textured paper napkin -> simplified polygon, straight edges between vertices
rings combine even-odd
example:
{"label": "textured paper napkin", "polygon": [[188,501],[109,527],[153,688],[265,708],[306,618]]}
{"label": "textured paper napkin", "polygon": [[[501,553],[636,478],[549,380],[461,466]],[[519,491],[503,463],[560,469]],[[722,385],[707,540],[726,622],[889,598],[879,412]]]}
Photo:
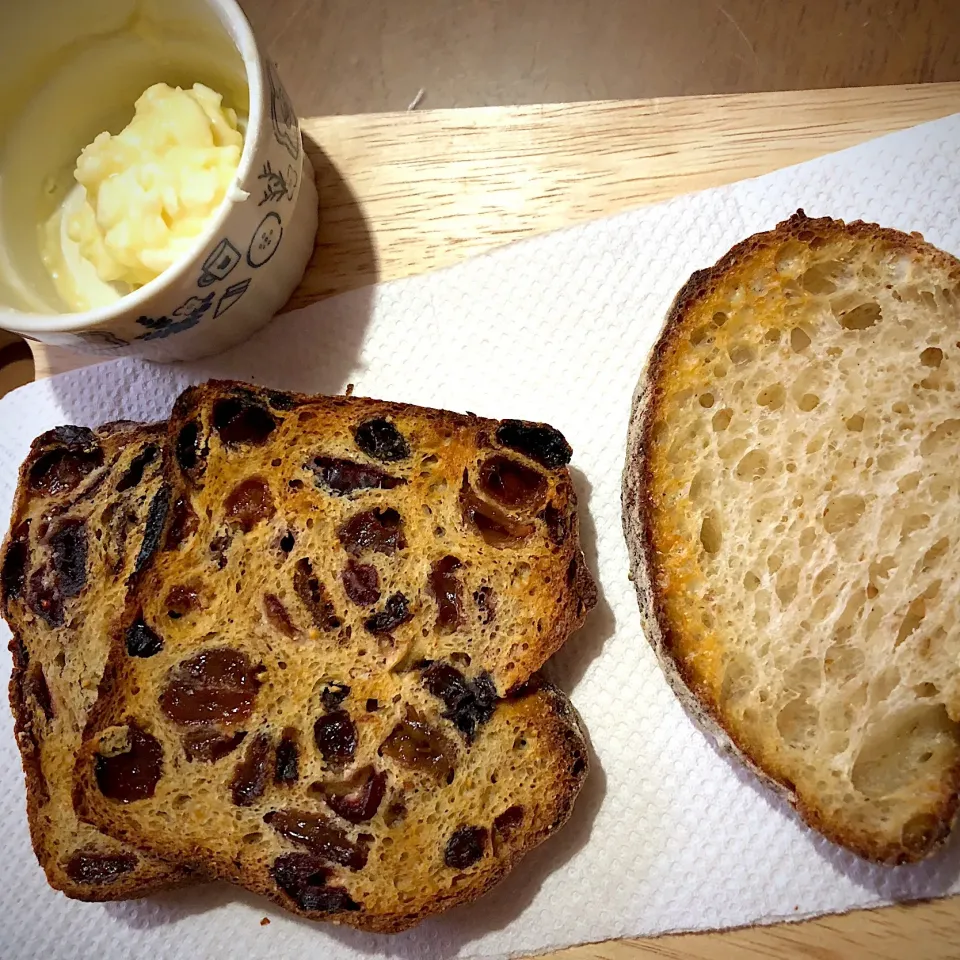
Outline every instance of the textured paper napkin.
{"label": "textured paper napkin", "polygon": [[740,238],[773,225],[797,209],[920,231],[933,243],[960,255],[960,115],[752,181],[682,198],[506,248],[445,271],[359,291],[280,318],[248,344],[220,358],[172,368],[121,360],[25,387],[0,402],[0,514],[7,516],[18,463],[34,435],[59,423],[95,424],[114,417],[162,418],[182,386],[212,376],[231,376],[304,391],[340,392],[352,381],[357,393],[504,417],[546,420],[561,428],[574,447],[574,477],[581,497],[585,550],[603,590],[599,608],[551,665],[553,675],[571,694],[587,725],[597,759],[569,826],[533,854],[491,895],[393,939],[294,920],[264,901],[217,883],[125,904],[89,905],[70,902],[47,888],[28,844],[20,770],[7,711],[0,711],[0,830],[4,836],[3,881],[0,885],[0,955],[13,958],[228,958],[493,957],[530,953],[586,941],[775,921],[960,890],[960,850],[953,848],[926,865],[893,869],[871,867],[816,836],[752,776],[719,754],[686,716],[664,681],[642,633],[620,527],[620,478],[630,397],[672,295],[693,270],[711,264]]}

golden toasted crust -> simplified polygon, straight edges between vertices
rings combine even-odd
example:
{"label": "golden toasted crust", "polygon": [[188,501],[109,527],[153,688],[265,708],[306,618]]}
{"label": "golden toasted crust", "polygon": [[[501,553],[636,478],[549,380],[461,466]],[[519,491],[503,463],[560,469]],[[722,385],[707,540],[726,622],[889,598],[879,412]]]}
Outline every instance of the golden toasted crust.
{"label": "golden toasted crust", "polygon": [[[79,813],[146,851],[185,859],[199,874],[240,884],[307,918],[383,933],[400,933],[451,907],[477,899],[503,879],[522,858],[567,822],[589,769],[588,750],[579,717],[564,694],[539,678],[497,705],[491,719],[479,729],[472,744],[458,742],[412,679],[383,678],[356,686],[342,706],[357,721],[361,740],[382,740],[413,703],[432,728],[440,730],[457,753],[455,780],[447,786],[417,771],[405,771],[409,781],[402,785],[403,767],[368,750],[354,767],[373,759],[389,771],[389,785],[378,816],[353,828],[331,815],[314,794],[290,786],[286,799],[268,786],[266,796],[251,807],[217,809],[216,794],[229,790],[235,767],[232,756],[204,785],[160,782],[151,812],[118,809],[100,798],[93,773],[97,738],[84,745],[77,767],[76,797]],[[317,810],[352,838],[358,831],[372,837],[367,864],[357,873],[319,858],[316,869],[330,871],[329,885],[346,890],[361,909],[307,910],[278,887],[272,867],[280,855],[305,853],[303,848],[273,835],[263,819],[288,808]],[[444,851],[454,831],[465,826],[481,828],[484,832],[482,859],[459,869],[445,864]],[[182,806],[177,800],[191,788],[202,798],[204,825],[214,839],[198,838],[188,823],[199,803]],[[402,702],[371,718],[361,706],[370,694],[401,691]],[[386,828],[382,818],[400,801],[406,806],[401,819]],[[157,812],[172,807],[183,809],[177,822],[162,822]],[[256,843],[262,854],[253,858],[247,838],[261,832],[268,834]],[[301,764],[312,771],[311,758],[301,755]],[[508,830],[497,828],[506,814]]]}
{"label": "golden toasted crust", "polygon": [[[736,245],[711,268],[694,273],[675,298],[633,398],[622,492],[624,530],[645,631],[670,684],[685,707],[722,748],[733,753],[794,806],[805,821],[833,841],[869,859],[890,864],[919,860],[934,851],[948,835],[957,814],[960,785],[960,763],[946,770],[925,809],[930,821],[915,841],[883,836],[824,807],[816,795],[800,795],[791,771],[768,746],[730,716],[720,699],[723,675],[723,640],[698,641],[678,610],[679,597],[689,591],[691,609],[700,604],[707,586],[671,573],[675,557],[687,554],[690,545],[669,520],[685,491],[665,488],[662,473],[658,468],[669,429],[657,428],[674,396],[687,387],[695,394],[710,378],[697,368],[692,346],[711,310],[714,298],[740,284],[744,309],[751,306],[752,283],[774,270],[774,258],[795,245],[808,251],[835,244],[869,246],[878,257],[906,257],[957,282],[960,278],[960,261],[926,243],[919,234],[907,234],[859,221],[847,224],[827,218],[809,219],[800,211],[771,231],[756,235]],[[762,318],[772,340],[789,333],[795,322],[786,314],[767,314]]]}
{"label": "golden toasted crust", "polygon": [[[306,397],[219,382],[188,390],[177,403],[169,427],[167,474],[172,502],[163,547],[141,577],[128,609],[127,624],[144,624],[161,642],[149,655],[130,656],[121,642],[115,647],[77,766],[75,804],[81,816],[142,848],[252,889],[305,916],[385,932],[404,930],[424,917],[480,895],[566,819],[586,773],[586,749],[575,713],[561,692],[530,678],[585,617],[597,594],[579,547],[575,494],[565,464],[571,451],[556,430],[358,398]],[[192,658],[226,648],[242,656],[252,700],[230,714],[196,723],[178,716],[172,691]],[[96,771],[112,755],[129,751],[133,728],[156,741],[163,760],[149,795],[121,804],[100,792]],[[381,790],[372,813],[351,821],[329,794]],[[198,728],[220,737],[224,753],[206,761],[186,753]],[[478,858],[445,859],[460,829],[474,831]],[[316,724],[333,722],[345,756],[328,755]],[[340,852],[302,835],[332,830]],[[295,829],[272,826],[295,814],[308,820]],[[410,758],[413,740],[434,759]],[[322,889],[303,889],[307,876],[323,879]]]}
{"label": "golden toasted crust", "polygon": [[[126,899],[185,882],[189,874],[180,868],[140,854],[75,819],[71,799],[72,772],[82,733],[111,642],[112,620],[123,614],[126,579],[139,554],[150,504],[160,487],[161,447],[165,426],[145,427],[125,422],[106,425],[95,432],[61,427],[38,438],[21,468],[9,532],[2,550],[3,573],[0,606],[14,636],[9,646],[14,659],[9,694],[26,783],[28,821],[34,850],[51,886],[76,899],[96,901]],[[116,487],[137,457],[152,449],[140,480],[118,494]],[[58,532],[72,529],[84,531],[73,550]],[[45,475],[36,472],[62,454],[67,465]],[[107,510],[126,512],[124,521],[111,527],[103,519]],[[59,571],[53,544],[60,542]],[[69,457],[75,456],[76,470],[69,469]],[[116,541],[122,529],[126,542]]]}

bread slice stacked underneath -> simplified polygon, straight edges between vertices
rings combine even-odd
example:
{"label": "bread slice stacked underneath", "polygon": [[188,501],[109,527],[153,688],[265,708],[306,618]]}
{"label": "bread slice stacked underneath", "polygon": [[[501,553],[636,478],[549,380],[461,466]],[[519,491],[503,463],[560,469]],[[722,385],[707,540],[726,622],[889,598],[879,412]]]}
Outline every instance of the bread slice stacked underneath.
{"label": "bread slice stacked underneath", "polygon": [[801,214],[736,246],[711,269],[695,273],[676,299],[634,401],[624,482],[624,523],[647,633],[679,695],[714,733],[789,797],[809,824],[864,857],[890,864],[921,859],[945,839],[956,817],[960,781],[960,348],[960,262],[914,236],[866,224],[807,218]]}
{"label": "bread slice stacked underneath", "polygon": [[114,651],[76,770],[76,804],[84,818],[143,849],[252,889],[305,916],[381,931],[398,931],[454,904],[475,898],[567,819],[586,772],[587,752],[577,717],[563,695],[539,679],[536,671],[582,621],[596,594],[579,547],[575,497],[566,466],[571,450],[557,430],[543,425],[480,418],[356,398],[314,398],[216,382],[188,390],[175,405],[168,435],[170,500],[162,547],[144,571],[128,609],[123,641]]}
{"label": "bread slice stacked underneath", "polygon": [[164,427],[115,422],[96,430],[64,426],[37,438],[22,468],[14,504],[11,529],[2,552],[0,607],[12,630],[13,673],[9,693],[26,780],[28,818],[34,849],[51,885],[76,899],[116,901],[185,881],[186,871],[147,856],[76,819],[72,801],[73,770],[89,710],[95,699],[115,629],[125,609],[129,581],[136,567],[145,563],[156,546],[165,498],[161,496]]}

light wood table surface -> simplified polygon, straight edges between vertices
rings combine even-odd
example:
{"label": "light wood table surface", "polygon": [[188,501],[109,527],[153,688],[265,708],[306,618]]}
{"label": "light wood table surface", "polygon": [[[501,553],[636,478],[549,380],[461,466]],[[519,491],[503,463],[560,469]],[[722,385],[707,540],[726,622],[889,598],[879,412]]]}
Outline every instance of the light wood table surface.
{"label": "light wood table surface", "polygon": [[[960,111],[960,82],[936,85],[439,111],[316,118],[303,121],[316,171],[322,207],[317,249],[305,280],[289,304],[290,309],[373,282],[389,280],[446,266],[501,244],[680,194],[758,175],[890,132]],[[685,960],[724,960],[728,958],[847,960],[957,960],[960,956],[960,898],[770,927],[583,946],[555,956],[564,960],[636,960],[647,956]],[[83,364],[77,355],[40,349],[36,358],[39,377]]]}

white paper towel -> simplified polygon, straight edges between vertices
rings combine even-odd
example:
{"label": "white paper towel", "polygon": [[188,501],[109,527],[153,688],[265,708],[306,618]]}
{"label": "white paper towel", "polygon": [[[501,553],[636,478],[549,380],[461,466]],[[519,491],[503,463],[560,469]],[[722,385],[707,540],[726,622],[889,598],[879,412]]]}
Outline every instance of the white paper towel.
{"label": "white paper towel", "polygon": [[630,397],[672,295],[693,270],[711,264],[735,242],[804,208],[808,214],[862,218],[913,231],[960,255],[960,119],[958,115],[763,178],[689,196],[506,248],[445,271],[348,294],[279,319],[248,344],[217,359],[164,368],[125,359],[24,387],[0,401],[0,514],[7,516],[18,464],[35,434],[61,423],[95,424],[111,418],[162,419],[180,388],[212,376],[228,376],[309,392],[340,392],[352,381],[357,393],[502,417],[546,420],[561,428],[572,444],[588,562],[598,574],[604,598],[584,628],[555,659],[551,671],[572,696],[589,729],[597,761],[568,827],[533,854],[493,894],[396,938],[373,936],[299,921],[257,898],[218,883],[126,904],[89,905],[70,902],[47,888],[29,847],[18,759],[6,710],[0,723],[0,830],[5,838],[4,876],[0,888],[0,956],[15,958],[230,958],[493,957],[531,953],[585,941],[766,922],[960,891],[960,850],[956,846],[926,865],[893,869],[871,867],[812,834],[789,809],[736,764],[720,756],[692,724],[668,688],[643,637],[620,528],[620,480]]}

